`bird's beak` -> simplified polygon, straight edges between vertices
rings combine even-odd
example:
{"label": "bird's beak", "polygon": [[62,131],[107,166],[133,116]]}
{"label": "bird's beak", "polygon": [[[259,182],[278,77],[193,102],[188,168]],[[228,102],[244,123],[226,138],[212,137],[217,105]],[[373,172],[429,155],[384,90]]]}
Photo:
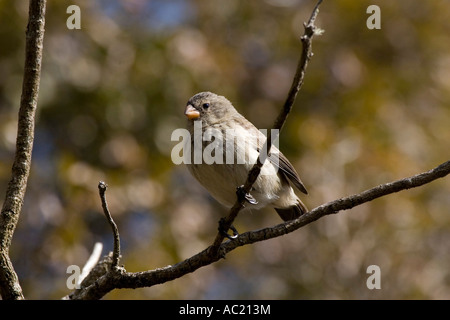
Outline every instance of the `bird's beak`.
{"label": "bird's beak", "polygon": [[199,118],[200,116],[200,112],[193,107],[193,106],[189,104],[186,106],[185,113],[185,114],[189,120],[193,120]]}

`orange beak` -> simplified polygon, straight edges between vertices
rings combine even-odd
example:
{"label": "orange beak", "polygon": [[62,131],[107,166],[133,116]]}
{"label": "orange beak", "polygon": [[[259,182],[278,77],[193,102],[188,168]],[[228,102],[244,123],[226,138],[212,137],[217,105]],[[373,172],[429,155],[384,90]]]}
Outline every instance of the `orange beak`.
{"label": "orange beak", "polygon": [[199,118],[200,116],[200,112],[193,107],[194,106],[190,105],[191,104],[187,105],[185,110],[185,114],[189,120],[193,120]]}

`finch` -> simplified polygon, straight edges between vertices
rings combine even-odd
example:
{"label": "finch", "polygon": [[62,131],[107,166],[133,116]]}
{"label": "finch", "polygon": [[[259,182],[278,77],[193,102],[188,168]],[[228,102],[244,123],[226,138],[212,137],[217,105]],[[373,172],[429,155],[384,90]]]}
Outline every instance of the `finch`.
{"label": "finch", "polygon": [[[202,92],[195,95],[188,100],[185,110],[185,114],[187,118],[187,128],[190,133],[190,151],[194,150],[190,155],[190,159],[187,163],[188,170],[209,192],[215,199],[226,207],[231,208],[236,201],[236,188],[243,185],[247,179],[248,173],[256,162],[266,140],[265,135],[235,109],[230,101],[224,97],[210,92]],[[252,205],[245,208],[259,209],[271,205],[276,211],[283,221],[287,221],[297,218],[308,211],[306,207],[293,191],[292,185],[306,195],[307,191],[294,167],[284,155],[273,145],[269,154],[261,169],[260,174],[253,185],[250,195]],[[200,159],[194,159],[195,148],[201,148],[201,152],[213,150],[212,155],[216,161],[197,161]],[[200,123],[202,136],[201,143],[196,142],[195,130],[200,128]]]}

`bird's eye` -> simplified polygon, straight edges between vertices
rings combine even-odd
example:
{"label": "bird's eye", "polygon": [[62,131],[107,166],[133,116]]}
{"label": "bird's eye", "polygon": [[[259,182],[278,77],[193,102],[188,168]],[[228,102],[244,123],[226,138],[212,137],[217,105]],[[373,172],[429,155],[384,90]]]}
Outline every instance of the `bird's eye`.
{"label": "bird's eye", "polygon": [[208,109],[210,107],[209,103],[204,103],[203,106],[204,109]]}

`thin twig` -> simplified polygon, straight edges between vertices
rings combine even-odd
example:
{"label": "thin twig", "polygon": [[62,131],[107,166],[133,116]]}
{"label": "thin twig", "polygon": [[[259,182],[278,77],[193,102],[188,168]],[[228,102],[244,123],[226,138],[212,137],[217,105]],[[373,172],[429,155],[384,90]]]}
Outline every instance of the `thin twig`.
{"label": "thin twig", "polygon": [[0,216],[0,293],[3,299],[24,299],[19,281],[9,257],[9,248],[21,212],[31,165],[31,159],[34,137],[34,127],[39,88],[41,68],[44,33],[46,4],[46,0],[31,0],[29,4],[29,17],[26,34],[24,72],[19,113],[15,158],[13,164],[11,178],[7,187],[5,199]]}
{"label": "thin twig", "polygon": [[109,211],[106,200],[105,193],[107,188],[107,184],[105,182],[101,181],[100,181],[98,185],[98,187],[104,213],[113,231],[114,239],[114,245],[112,263],[112,269],[114,269],[119,265],[120,253],[120,239],[118,230],[117,226],[112,217]]}
{"label": "thin twig", "polygon": [[83,268],[78,280],[77,281],[77,282],[78,287],[91,271],[97,264],[101,256],[101,253],[103,248],[103,244],[100,242],[96,242],[94,246],[93,252],[91,254]]}
{"label": "thin twig", "polygon": [[[303,48],[293,81],[286,100],[278,116],[275,121],[272,130],[268,130],[268,135],[260,155],[255,164],[249,172],[247,179],[242,190],[245,194],[250,193],[252,187],[259,175],[262,167],[266,159],[270,152],[272,142],[276,140],[281,130],[285,123],[295,101],[297,94],[304,82],[305,71],[309,61],[312,56],[312,39],[314,35],[323,33],[322,29],[317,29],[314,24],[317,17],[322,0],[319,0],[314,9],[307,23],[304,24],[305,33],[301,38]],[[221,220],[220,228],[226,231],[229,229],[240,211],[244,208],[245,200],[239,197],[232,208],[231,208],[227,217]],[[219,231],[211,247],[211,254],[217,254],[220,245],[225,237],[223,233]],[[276,133],[272,137],[272,131]]]}

